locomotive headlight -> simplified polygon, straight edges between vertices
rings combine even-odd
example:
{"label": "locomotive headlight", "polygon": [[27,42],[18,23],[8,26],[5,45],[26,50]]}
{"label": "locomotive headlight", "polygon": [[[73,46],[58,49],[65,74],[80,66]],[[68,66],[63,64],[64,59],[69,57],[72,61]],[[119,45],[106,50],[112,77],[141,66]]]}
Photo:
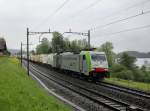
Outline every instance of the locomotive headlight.
{"label": "locomotive headlight", "polygon": [[103,69],[106,71],[108,71],[108,69]]}

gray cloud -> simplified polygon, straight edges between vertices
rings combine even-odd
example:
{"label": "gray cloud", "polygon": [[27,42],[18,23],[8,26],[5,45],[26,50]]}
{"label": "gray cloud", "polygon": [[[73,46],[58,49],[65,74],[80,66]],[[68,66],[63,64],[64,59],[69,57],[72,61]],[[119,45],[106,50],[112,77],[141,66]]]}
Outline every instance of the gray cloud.
{"label": "gray cloud", "polygon": [[[4,36],[6,38],[8,47],[11,48],[17,48],[19,49],[21,41],[26,42],[26,27],[28,27],[32,30],[37,31],[46,31],[50,26],[52,30],[57,30],[62,32],[67,31],[70,27],[74,31],[85,31],[88,29],[95,27],[99,25],[103,25],[119,19],[125,18],[129,16],[141,13],[142,9],[144,11],[150,10],[150,2],[144,3],[140,5],[133,8],[127,9],[129,10],[124,10],[137,4],[147,0],[100,0],[97,4],[90,8],[87,8],[88,6],[98,0],[71,0],[57,13],[56,13],[54,17],[49,17],[42,25],[38,25],[46,18],[54,12],[65,0],[0,0],[0,36]],[[124,21],[102,28],[100,28],[91,32],[91,44],[95,46],[99,46],[106,41],[110,41],[114,43],[115,51],[118,52],[125,50],[136,50],[145,52],[150,51],[150,47],[149,43],[150,39],[150,28],[122,33],[108,36],[107,34],[120,31],[121,30],[142,26],[150,24],[150,14],[146,14],[129,20]],[[38,44],[38,39],[36,35],[29,40],[34,44]],[[74,35],[70,35],[70,40],[77,38],[79,39],[84,37]],[[52,36],[45,36],[50,38]],[[35,45],[31,47],[32,49]]]}

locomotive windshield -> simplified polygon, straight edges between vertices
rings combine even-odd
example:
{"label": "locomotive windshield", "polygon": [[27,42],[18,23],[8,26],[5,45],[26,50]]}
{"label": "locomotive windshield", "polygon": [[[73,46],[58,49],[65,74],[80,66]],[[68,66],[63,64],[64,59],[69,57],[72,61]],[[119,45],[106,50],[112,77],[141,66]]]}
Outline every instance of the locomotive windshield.
{"label": "locomotive windshield", "polygon": [[91,60],[93,68],[101,67],[102,68],[108,68],[108,66],[105,54],[92,54],[91,56]]}
{"label": "locomotive windshield", "polygon": [[91,55],[91,59],[94,61],[106,61],[106,58],[104,54],[103,55],[101,54],[93,54],[95,55]]}

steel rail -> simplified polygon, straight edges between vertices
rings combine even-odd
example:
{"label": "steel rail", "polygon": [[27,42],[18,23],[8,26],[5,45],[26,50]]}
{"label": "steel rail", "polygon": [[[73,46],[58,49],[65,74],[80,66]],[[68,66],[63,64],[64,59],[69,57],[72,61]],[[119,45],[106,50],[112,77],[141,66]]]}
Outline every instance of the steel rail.
{"label": "steel rail", "polygon": [[[130,105],[117,100],[111,98],[104,95],[105,94],[100,94],[100,93],[95,91],[91,89],[88,89],[84,87],[74,84],[71,82],[65,80],[61,78],[59,78],[55,76],[55,78],[56,78],[60,80],[68,83],[71,84],[71,88],[70,86],[67,86],[63,85],[59,80],[59,82],[53,79],[53,81],[57,82],[59,84],[64,86],[62,87],[65,87],[85,97],[97,103],[102,104],[105,106],[117,111],[120,111],[124,109],[125,110],[129,109]],[[45,77],[52,80],[52,78],[51,78],[40,71],[34,68],[36,67],[32,65],[32,69]],[[72,89],[72,86],[74,86],[79,88],[83,90],[84,90],[84,92],[87,92],[87,93],[84,93],[80,91],[79,91]],[[91,94],[95,94],[96,96],[97,97],[95,98],[93,98],[91,96],[87,95],[87,94],[89,91]],[[102,97],[106,99],[101,99],[104,101],[101,101],[97,99],[95,99],[98,98],[97,96],[101,96]],[[138,108],[136,109],[139,111],[143,111],[142,109]],[[54,78],[54,75],[53,76]]]}
{"label": "steel rail", "polygon": [[117,85],[106,82],[101,82],[103,81],[97,83],[101,86],[107,87],[111,89],[117,90],[121,92],[123,92],[137,96],[147,99],[150,99],[150,93],[139,90],[134,89],[130,88]]}

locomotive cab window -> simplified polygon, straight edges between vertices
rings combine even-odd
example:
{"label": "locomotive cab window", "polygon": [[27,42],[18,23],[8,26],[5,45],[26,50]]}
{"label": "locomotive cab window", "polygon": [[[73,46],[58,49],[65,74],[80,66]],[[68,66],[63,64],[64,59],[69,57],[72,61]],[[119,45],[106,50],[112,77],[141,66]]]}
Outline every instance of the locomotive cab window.
{"label": "locomotive cab window", "polygon": [[83,55],[83,60],[85,60],[85,55]]}
{"label": "locomotive cab window", "polygon": [[106,61],[106,59],[105,55],[99,54],[94,54],[96,55],[92,55],[91,57],[93,61]]}

